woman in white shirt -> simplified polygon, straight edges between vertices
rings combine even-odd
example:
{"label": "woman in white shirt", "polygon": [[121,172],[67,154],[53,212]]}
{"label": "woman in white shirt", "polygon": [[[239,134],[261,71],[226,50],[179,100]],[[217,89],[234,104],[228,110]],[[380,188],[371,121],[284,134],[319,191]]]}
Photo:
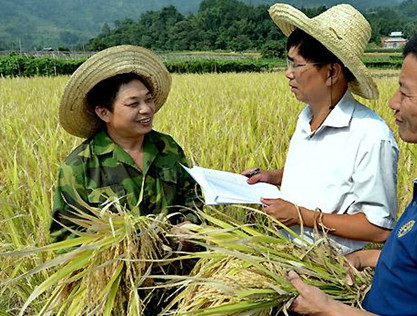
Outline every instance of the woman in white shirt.
{"label": "woman in white shirt", "polygon": [[[326,228],[342,253],[348,253],[362,248],[367,242],[384,242],[395,224],[396,212],[396,191],[398,148],[392,133],[384,121],[375,113],[354,99],[353,94],[370,99],[378,97],[378,90],[361,59],[371,31],[370,25],[361,14],[350,5],[338,5],[311,19],[298,10],[287,4],[276,4],[269,9],[272,19],[287,37],[287,76],[291,90],[299,101],[307,103],[306,107],[301,113],[291,140],[284,168],[279,170],[261,171],[248,179],[248,183],[265,182],[281,185],[282,199],[263,199],[264,211],[300,233],[301,220],[305,228],[303,238],[310,242],[314,240],[313,226]],[[247,170],[242,173],[248,174],[253,170]]]}

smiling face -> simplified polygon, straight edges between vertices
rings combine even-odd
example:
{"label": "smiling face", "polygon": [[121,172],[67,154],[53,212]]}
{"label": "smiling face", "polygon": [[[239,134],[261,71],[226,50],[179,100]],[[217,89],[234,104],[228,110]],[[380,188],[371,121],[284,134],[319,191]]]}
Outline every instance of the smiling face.
{"label": "smiling face", "polygon": [[327,67],[318,67],[307,60],[302,56],[299,53],[298,47],[293,46],[289,49],[287,59],[295,66],[291,67],[288,67],[286,71],[286,76],[289,81],[289,85],[291,90],[299,101],[310,104],[321,103],[322,99],[326,96],[327,88],[326,84],[328,71]]}
{"label": "smiling face", "polygon": [[124,139],[141,138],[152,130],[153,117],[155,112],[155,103],[151,93],[145,84],[138,79],[134,79],[121,85],[114,100],[112,111],[106,108],[100,107],[96,107],[96,112],[101,119],[105,122],[107,131],[111,138]]}
{"label": "smiling face", "polygon": [[409,54],[405,57],[400,75],[399,82],[400,87],[399,88],[391,99],[389,105],[394,111],[395,117],[395,121],[398,126],[401,139],[407,142],[417,143],[417,59],[413,54]]}

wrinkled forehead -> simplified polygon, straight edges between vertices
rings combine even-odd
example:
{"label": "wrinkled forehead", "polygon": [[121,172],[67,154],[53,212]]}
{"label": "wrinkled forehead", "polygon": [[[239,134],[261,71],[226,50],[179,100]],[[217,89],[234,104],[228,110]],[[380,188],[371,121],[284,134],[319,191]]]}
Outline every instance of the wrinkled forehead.
{"label": "wrinkled forehead", "polygon": [[401,71],[399,78],[399,83],[401,88],[405,89],[414,94],[417,94],[417,58],[416,56],[412,54],[408,54],[404,59]]}

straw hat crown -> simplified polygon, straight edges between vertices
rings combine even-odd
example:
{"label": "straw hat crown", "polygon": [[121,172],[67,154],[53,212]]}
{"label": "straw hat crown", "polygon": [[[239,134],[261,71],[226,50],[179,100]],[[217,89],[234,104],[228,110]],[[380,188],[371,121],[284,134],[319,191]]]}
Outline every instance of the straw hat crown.
{"label": "straw hat crown", "polygon": [[326,11],[312,18],[308,18],[304,13],[288,4],[278,3],[270,7],[269,12],[271,17],[274,22],[281,30],[285,36],[289,36],[297,27],[313,37],[321,43],[339,59],[354,75],[356,80],[350,83],[350,87],[353,93],[368,99],[378,98],[378,90],[370,75],[368,70],[363,63],[361,59],[371,35],[371,26],[361,13],[350,5],[346,4],[341,4],[330,8]]}
{"label": "straw hat crown", "polygon": [[95,134],[100,126],[100,120],[96,115],[88,111],[86,99],[88,93],[95,85],[104,80],[119,74],[130,73],[135,73],[147,84],[154,98],[156,111],[160,109],[167,99],[171,86],[171,76],[163,63],[159,60],[158,56],[151,51],[142,47],[127,45],[121,45],[106,49],[94,55],[85,61],[73,74],[66,85],[61,101],[59,113],[59,119],[62,126],[67,132],[78,137],[87,138]]}

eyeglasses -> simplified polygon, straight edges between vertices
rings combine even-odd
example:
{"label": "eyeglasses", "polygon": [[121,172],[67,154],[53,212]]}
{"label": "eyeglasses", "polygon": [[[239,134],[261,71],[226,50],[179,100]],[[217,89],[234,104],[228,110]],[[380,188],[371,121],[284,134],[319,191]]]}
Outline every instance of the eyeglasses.
{"label": "eyeglasses", "polygon": [[304,63],[294,63],[294,61],[287,58],[286,60],[287,64],[287,69],[291,70],[289,71],[294,71],[299,68],[309,65],[318,65],[323,63],[318,62],[314,62],[308,63],[310,62]]}

